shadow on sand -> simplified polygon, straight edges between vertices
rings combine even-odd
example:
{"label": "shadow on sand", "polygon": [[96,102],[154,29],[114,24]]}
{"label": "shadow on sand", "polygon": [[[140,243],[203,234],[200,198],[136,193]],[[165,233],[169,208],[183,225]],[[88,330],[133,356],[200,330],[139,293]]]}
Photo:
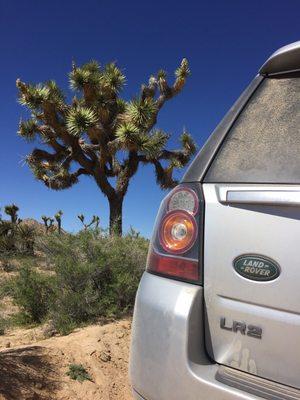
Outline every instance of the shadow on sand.
{"label": "shadow on sand", "polygon": [[0,351],[0,398],[3,397],[8,400],[19,400],[23,399],[38,400],[52,400],[58,388],[57,374],[53,365],[49,362],[45,348],[38,346],[31,346],[22,348]]}

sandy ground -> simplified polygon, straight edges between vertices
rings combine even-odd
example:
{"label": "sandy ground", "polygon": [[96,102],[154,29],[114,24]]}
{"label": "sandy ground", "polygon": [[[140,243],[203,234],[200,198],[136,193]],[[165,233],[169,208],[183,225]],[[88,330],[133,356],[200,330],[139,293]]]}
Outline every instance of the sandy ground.
{"label": "sandy ground", "polygon": [[[19,329],[0,337],[0,399],[15,400],[72,400],[132,400],[131,392],[128,380],[128,358],[130,338],[131,319],[126,319],[101,326],[95,325],[78,330],[67,336],[57,336],[47,339],[43,339],[44,335],[42,328],[30,329]],[[82,364],[90,374],[92,381],[76,382],[66,375],[70,364]]]}

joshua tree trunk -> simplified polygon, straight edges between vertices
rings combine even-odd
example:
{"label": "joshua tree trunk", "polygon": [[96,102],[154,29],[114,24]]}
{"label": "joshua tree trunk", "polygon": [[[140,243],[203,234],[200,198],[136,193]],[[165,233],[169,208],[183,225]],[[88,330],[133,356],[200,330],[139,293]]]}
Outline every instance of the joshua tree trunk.
{"label": "joshua tree trunk", "polygon": [[122,234],[122,221],[123,201],[124,197],[120,196],[117,196],[112,199],[109,200],[110,211],[109,228],[110,235],[116,235],[121,236]]}

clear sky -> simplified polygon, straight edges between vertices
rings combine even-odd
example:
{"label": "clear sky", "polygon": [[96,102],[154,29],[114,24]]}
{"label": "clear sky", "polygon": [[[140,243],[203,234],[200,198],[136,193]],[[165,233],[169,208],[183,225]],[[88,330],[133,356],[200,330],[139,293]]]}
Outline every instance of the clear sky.
{"label": "clear sky", "polygon": [[[101,62],[117,61],[127,76],[127,85],[123,95],[127,99],[138,92],[141,83],[146,82],[150,74],[162,68],[168,70],[171,79],[173,72],[183,57],[187,57],[190,63],[192,74],[185,89],[177,98],[170,101],[161,112],[158,126],[174,134],[169,147],[176,147],[178,135],[185,126],[192,134],[200,148],[225,113],[256,73],[259,67],[272,52],[281,46],[300,39],[300,2],[296,0],[225,0],[145,1],[59,0],[30,1],[0,0],[0,88],[1,92],[0,109],[0,206],[14,202],[21,208],[21,218],[31,217],[39,219],[42,214],[52,215],[59,209],[64,210],[64,227],[69,230],[76,230],[81,226],[75,215],[82,213],[88,216],[95,214],[100,216],[102,226],[107,226],[108,214],[107,202],[91,179],[82,176],[80,183],[69,189],[59,192],[51,191],[35,180],[28,168],[22,161],[32,147],[16,135],[19,118],[26,115],[25,110],[16,101],[15,81],[18,76],[25,81],[37,82],[54,79],[68,91],[67,75],[73,58],[79,64],[95,58]],[[152,167],[142,167],[132,181],[125,201],[124,212],[125,229],[132,225],[146,236],[150,235],[159,203],[165,194],[156,185]]]}

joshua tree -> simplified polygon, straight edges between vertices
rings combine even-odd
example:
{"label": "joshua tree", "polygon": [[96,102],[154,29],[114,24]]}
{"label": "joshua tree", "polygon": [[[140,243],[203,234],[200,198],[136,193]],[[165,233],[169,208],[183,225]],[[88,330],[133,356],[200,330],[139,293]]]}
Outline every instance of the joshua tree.
{"label": "joshua tree", "polygon": [[60,234],[61,234],[61,230],[62,220],[61,218],[63,214],[62,210],[59,210],[55,215],[54,217],[57,222],[58,232]]}
{"label": "joshua tree", "polygon": [[122,205],[131,179],[137,171],[140,164],[152,164],[155,170],[157,183],[164,189],[174,187],[177,183],[173,178],[173,170],[187,164],[195,150],[195,145],[190,135],[185,131],[180,135],[181,149],[168,151],[166,147],[170,134],[154,128],[160,111],[166,102],[181,92],[190,73],[188,61],[184,58],[175,72],[175,80],[172,85],[168,85],[166,71],[160,70],[156,76],[151,76],[148,83],[141,86],[140,95],[127,102],[119,96],[125,82],[125,77],[120,69],[113,63],[101,67],[94,60],[78,68],[73,62],[72,70],[69,75],[71,88],[77,92],[71,103],[67,103],[65,96],[54,81],[33,85],[24,83],[18,79],[19,101],[30,109],[32,118],[28,120],[20,121],[18,134],[31,142],[38,137],[51,151],[35,148],[27,158],[27,162],[37,179],[41,180],[48,187],[55,190],[67,189],[78,182],[80,176],[84,175],[91,176],[110,203],[110,233],[122,234]]}
{"label": "joshua tree", "polygon": [[18,215],[19,207],[14,204],[10,204],[12,205],[6,205],[4,209],[6,214],[11,217],[11,222],[12,224],[16,224],[21,221],[18,217]]}
{"label": "joshua tree", "polygon": [[48,217],[44,215],[40,218],[43,220],[46,232],[46,235],[52,227],[54,222],[54,219],[50,217]]}
{"label": "joshua tree", "polygon": [[85,216],[82,214],[81,214],[77,216],[79,220],[80,220],[84,227],[84,230],[86,230],[92,226],[93,225],[95,225],[95,229],[98,229],[100,221],[100,218],[98,216],[94,215],[91,220],[90,223],[85,223]]}
{"label": "joshua tree", "polygon": [[95,228],[97,230],[99,228],[100,220],[99,216],[93,216],[94,220]]}

